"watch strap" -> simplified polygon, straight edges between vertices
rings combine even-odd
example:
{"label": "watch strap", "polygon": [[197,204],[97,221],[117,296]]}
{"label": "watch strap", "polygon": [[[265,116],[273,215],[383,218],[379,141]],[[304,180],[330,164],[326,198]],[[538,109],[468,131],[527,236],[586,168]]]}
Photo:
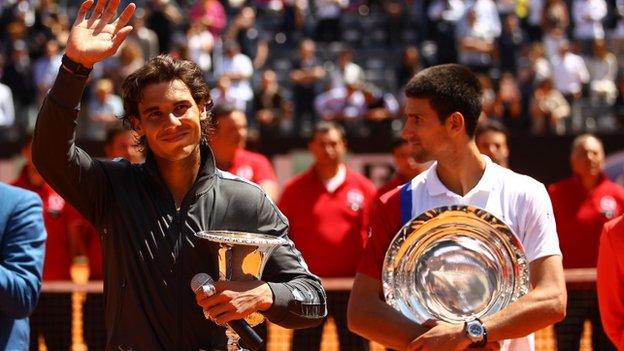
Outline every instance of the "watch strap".
{"label": "watch strap", "polygon": [[92,70],[91,68],[88,68],[79,63],[72,60],[66,55],[62,55],[62,67],[66,70],[72,74],[79,76],[86,77],[89,75]]}
{"label": "watch strap", "polygon": [[484,323],[479,319],[477,317],[475,320],[479,322],[480,323],[483,330],[483,337],[481,341],[474,342],[470,344],[469,348],[479,348],[484,347],[487,343],[487,330]]}

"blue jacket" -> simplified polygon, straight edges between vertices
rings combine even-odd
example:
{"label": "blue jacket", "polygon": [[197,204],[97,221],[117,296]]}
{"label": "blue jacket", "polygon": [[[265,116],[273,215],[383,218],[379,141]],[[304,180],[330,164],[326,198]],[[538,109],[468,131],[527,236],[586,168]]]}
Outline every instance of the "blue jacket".
{"label": "blue jacket", "polygon": [[46,234],[43,221],[41,200],[38,195],[32,192],[5,184],[0,183],[0,350],[29,350],[29,330],[28,317],[36,306],[41,285]]}

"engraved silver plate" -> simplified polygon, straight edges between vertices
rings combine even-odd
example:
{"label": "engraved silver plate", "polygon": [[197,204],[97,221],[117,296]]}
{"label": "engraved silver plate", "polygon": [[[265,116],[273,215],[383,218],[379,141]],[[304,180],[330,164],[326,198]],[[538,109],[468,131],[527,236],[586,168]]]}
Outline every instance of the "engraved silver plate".
{"label": "engraved silver plate", "polygon": [[415,322],[422,323],[430,319],[458,323],[492,314],[501,310],[527,292],[529,287],[528,263],[521,243],[511,229],[503,222],[483,209],[471,206],[447,206],[431,209],[421,214],[403,226],[391,243],[385,257],[382,274],[384,295],[387,303]]}

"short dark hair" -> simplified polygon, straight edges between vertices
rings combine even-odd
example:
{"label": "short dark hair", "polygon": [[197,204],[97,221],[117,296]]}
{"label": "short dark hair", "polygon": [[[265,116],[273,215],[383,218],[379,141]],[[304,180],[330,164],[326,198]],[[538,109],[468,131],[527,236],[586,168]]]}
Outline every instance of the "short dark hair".
{"label": "short dark hair", "polygon": [[467,134],[471,137],[474,135],[475,128],[482,109],[481,98],[481,87],[477,78],[470,69],[465,66],[457,64],[446,64],[431,67],[421,71],[412,78],[405,87],[405,95],[409,98],[423,98],[428,99],[432,107],[438,114],[441,122],[444,122],[448,116],[455,112],[459,112],[464,116]]}
{"label": "short dark hair", "polygon": [[346,140],[345,136],[346,134],[344,128],[340,125],[333,122],[327,121],[322,121],[315,124],[314,128],[309,141],[313,140],[317,134],[323,134],[327,133],[332,130],[336,130],[340,135],[342,140]]}
{"label": "short dark hair", "polygon": [[475,140],[479,138],[483,134],[487,132],[496,132],[504,134],[506,139],[509,139],[509,133],[507,128],[500,122],[492,119],[489,119],[484,122],[477,125],[475,132]]}
{"label": "short dark hair", "polygon": [[241,111],[234,106],[230,104],[216,104],[212,110],[212,116],[215,122],[220,118],[226,116],[227,116],[236,111]]}
{"label": "short dark hair", "polygon": [[[122,119],[124,124],[131,129],[133,128],[132,121],[133,118],[140,118],[140,113],[138,107],[139,103],[142,98],[143,89],[148,85],[177,80],[181,80],[188,88],[191,93],[196,104],[204,103],[207,113],[206,119],[201,121],[201,144],[207,144],[211,123],[211,112],[213,105],[210,95],[210,90],[204,79],[201,69],[194,63],[188,60],[177,60],[168,55],[158,55],[150,60],[143,66],[128,76],[124,81],[122,85],[122,94],[124,113]],[[137,143],[140,148],[144,149],[146,145],[145,136],[139,138]]]}

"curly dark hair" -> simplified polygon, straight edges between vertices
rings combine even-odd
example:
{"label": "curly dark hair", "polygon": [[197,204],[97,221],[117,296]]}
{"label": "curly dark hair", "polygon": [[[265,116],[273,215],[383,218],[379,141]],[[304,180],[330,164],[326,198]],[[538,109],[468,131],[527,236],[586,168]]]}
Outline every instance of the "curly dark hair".
{"label": "curly dark hair", "polygon": [[[142,93],[144,88],[149,85],[176,80],[181,80],[189,89],[196,104],[204,104],[207,112],[207,118],[200,122],[201,128],[201,138],[200,143],[204,145],[208,143],[208,139],[211,132],[211,126],[213,101],[210,97],[210,90],[203,77],[203,73],[197,65],[191,61],[174,59],[168,55],[160,55],[151,59],[142,67],[128,76],[124,81],[122,85],[122,95],[124,111],[122,118],[124,124],[128,129],[133,129],[132,119],[141,117],[138,107],[142,97]],[[145,136],[137,138],[137,146],[144,150],[147,145]]]}
{"label": "curly dark hair", "polygon": [[429,99],[431,106],[438,114],[440,121],[444,122],[448,116],[455,112],[460,112],[464,116],[466,128],[466,133],[473,138],[479,116],[482,108],[481,99],[481,86],[476,76],[465,66],[457,64],[447,64],[430,67],[421,71],[412,78],[405,87],[405,95],[409,98],[424,98]]}

